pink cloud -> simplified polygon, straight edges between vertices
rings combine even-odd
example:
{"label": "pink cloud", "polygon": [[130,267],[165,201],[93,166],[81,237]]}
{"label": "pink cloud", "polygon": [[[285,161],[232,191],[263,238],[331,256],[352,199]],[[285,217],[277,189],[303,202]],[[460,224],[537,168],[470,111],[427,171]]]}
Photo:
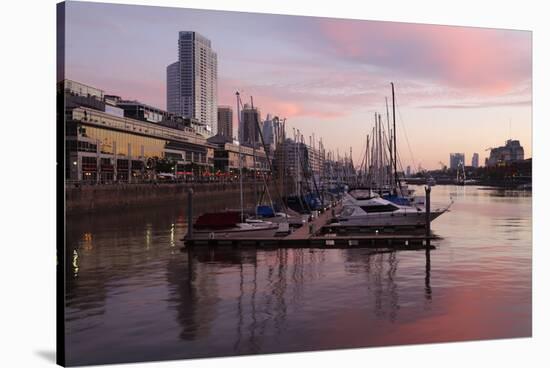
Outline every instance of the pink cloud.
{"label": "pink cloud", "polygon": [[318,25],[325,42],[314,46],[327,48],[323,52],[332,50],[333,56],[340,55],[349,60],[379,67],[410,78],[443,82],[450,87],[471,89],[484,94],[497,95],[508,93],[518,84],[531,78],[531,36],[529,32],[461,27],[347,20],[320,19]]}
{"label": "pink cloud", "polygon": [[219,104],[230,104],[236,111],[236,104],[235,91],[240,90],[243,103],[248,103],[251,95],[254,97],[254,103],[260,110],[264,118],[267,113],[281,117],[291,118],[302,117],[309,117],[322,120],[345,116],[349,113],[338,103],[329,104],[325,103],[328,99],[321,96],[315,90],[311,90],[304,92],[294,91],[285,85],[279,85],[261,84],[243,80],[223,79],[219,79],[218,95]]}

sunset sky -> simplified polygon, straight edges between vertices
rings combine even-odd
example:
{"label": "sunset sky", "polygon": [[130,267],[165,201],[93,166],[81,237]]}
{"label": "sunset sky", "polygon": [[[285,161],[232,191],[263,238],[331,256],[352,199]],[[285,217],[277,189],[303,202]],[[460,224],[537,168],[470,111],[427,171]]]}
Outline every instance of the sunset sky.
{"label": "sunset sky", "polygon": [[307,136],[315,133],[316,138],[322,137],[326,148],[343,152],[353,147],[355,163],[359,162],[365,145],[366,135],[372,128],[375,112],[385,113],[385,97],[391,98],[390,81],[396,85],[398,144],[403,166],[439,168],[439,161],[449,165],[449,152],[465,152],[468,165],[474,152],[479,152],[481,164],[488,153],[487,148],[503,145],[509,137],[520,140],[527,157],[531,157],[531,54],[532,36],[530,32],[520,31],[275,15],[173,8],[68,2],[66,10],[66,77],[99,88],[127,99],[134,99],[166,109],[166,66],[177,60],[177,42],[179,30],[197,31],[212,41],[212,48],[218,53],[218,102],[236,107],[234,94],[237,89],[247,98],[252,94],[264,117],[267,113],[287,118],[287,127],[297,127]]}

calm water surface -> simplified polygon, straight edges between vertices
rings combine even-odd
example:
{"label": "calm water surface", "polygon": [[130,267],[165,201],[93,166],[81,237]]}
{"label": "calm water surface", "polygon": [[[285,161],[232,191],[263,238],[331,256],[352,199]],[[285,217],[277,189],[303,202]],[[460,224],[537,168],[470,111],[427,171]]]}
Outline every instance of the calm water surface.
{"label": "calm water surface", "polygon": [[76,365],[342,348],[531,336],[531,193],[472,187],[436,186],[432,191],[433,207],[445,206],[453,196],[453,209],[432,223],[432,230],[445,238],[436,243],[437,250],[376,253],[365,249],[334,250],[228,250],[181,252],[181,239],[186,233],[185,209],[176,206],[144,211],[127,211],[115,214],[68,218],[67,223],[67,250],[68,266],[66,310],[67,363]]}

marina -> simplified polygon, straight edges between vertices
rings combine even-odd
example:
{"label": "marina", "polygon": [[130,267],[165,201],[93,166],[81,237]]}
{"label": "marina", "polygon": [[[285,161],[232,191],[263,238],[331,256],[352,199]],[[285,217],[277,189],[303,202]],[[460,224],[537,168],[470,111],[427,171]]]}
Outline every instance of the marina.
{"label": "marina", "polygon": [[[533,337],[532,250],[532,32],[429,24],[275,14],[63,1],[57,5],[56,183],[57,215],[56,324],[57,364],[75,366],[297,352],[528,337]],[[442,362],[459,364],[447,352]],[[382,362],[394,364],[391,351]],[[27,163],[31,169],[40,156],[36,156]]]}
{"label": "marina", "polygon": [[[365,152],[358,172],[353,165],[351,147],[349,156],[335,172],[331,161],[326,162],[319,158],[325,156],[324,152],[319,154],[317,176],[314,171],[309,149],[315,151],[314,138],[310,136],[310,146],[304,146],[304,138],[299,131],[293,131],[293,176],[295,181],[290,193],[285,192],[288,186],[278,182],[278,177],[273,170],[268,148],[264,139],[257,114],[252,114],[251,131],[254,161],[258,138],[270,164],[267,174],[275,180],[275,196],[271,196],[265,171],[260,173],[260,185],[263,191],[259,198],[257,175],[254,175],[254,211],[245,210],[243,192],[242,157],[239,145],[239,156],[240,210],[200,214],[196,219],[193,209],[193,189],[188,190],[187,205],[188,232],[183,240],[186,248],[198,246],[267,247],[283,248],[364,247],[374,248],[383,246],[389,249],[430,248],[430,241],[437,238],[431,231],[431,222],[451,209],[452,201],[444,208],[432,209],[430,205],[431,185],[425,187],[425,196],[419,196],[402,181],[398,169],[397,132],[396,128],[394,83],[391,83],[393,129],[391,128],[388,102],[386,98],[386,130],[380,114],[375,113],[375,121],[371,134],[367,135]],[[254,108],[253,97],[249,106],[242,104],[240,92],[236,91],[237,113],[240,127],[240,109]],[[281,143],[285,153],[286,133],[284,126],[275,141],[277,151]],[[307,220],[290,225],[290,217],[295,218],[303,214]],[[283,155],[283,167],[286,168],[286,160]],[[322,139],[318,150],[322,151]]]}
{"label": "marina", "polygon": [[[350,248],[354,247],[371,248],[384,248],[398,250],[415,250],[423,248],[433,249],[429,242],[440,238],[430,232],[429,221],[420,227],[420,234],[417,228],[409,228],[407,232],[396,232],[394,227],[389,229],[382,227],[378,230],[372,230],[365,234],[365,227],[358,227],[346,229],[336,226],[337,230],[329,222],[342,211],[342,204],[340,203],[330,210],[324,211],[305,224],[294,231],[282,236],[262,237],[257,236],[245,237],[237,233],[233,236],[227,233],[220,235],[211,234],[208,239],[198,238],[192,233],[181,239],[184,243],[182,250],[198,246],[221,247],[228,246],[236,248],[252,247],[265,248]],[[193,218],[191,209],[188,209],[188,218]]]}
{"label": "marina", "polygon": [[[161,359],[192,358],[432,342],[490,338],[530,336],[531,261],[531,190],[513,165],[485,169],[488,173],[515,174],[512,189],[475,185],[462,162],[447,186],[424,171],[418,180],[408,178],[400,158],[394,86],[391,82],[391,104],[386,98],[386,115],[374,113],[374,122],[364,123],[365,145],[357,163],[351,150],[325,150],[324,142],[293,128],[288,137],[284,118],[272,133],[271,142],[266,141],[252,95],[246,104],[236,91],[238,125],[245,124],[249,142],[228,142],[218,138],[206,142],[206,150],[234,167],[224,174],[195,176],[163,175],[173,182],[126,183],[121,191],[115,183],[88,189],[77,184],[70,193],[97,204],[121,201],[129,210],[122,216],[115,212],[88,212],[88,216],[72,215],[65,257],[66,268],[72,270],[67,283],[67,341],[71,348],[66,361],[81,364],[97,364]],[[106,326],[104,320],[117,321]]]}
{"label": "marina", "polygon": [[[432,188],[431,199],[433,207],[445,206],[452,195],[455,201],[452,211],[432,222],[432,232],[438,235],[428,250],[422,245],[394,250],[383,244],[375,247],[341,244],[304,247],[233,245],[193,246],[181,251],[188,223],[186,206],[179,203],[135,210],[123,216],[113,213],[71,217],[72,225],[67,231],[67,340],[72,349],[68,356],[69,361],[89,364],[146,358],[150,359],[183,358],[215,356],[301,351],[311,348],[326,349],[438,342],[444,333],[448,341],[465,341],[474,338],[494,339],[531,335],[531,192],[472,186],[438,185]],[[220,209],[213,204],[194,203],[196,211],[211,212]],[[410,186],[421,193],[423,186]],[[317,336],[324,336],[321,345]]]}

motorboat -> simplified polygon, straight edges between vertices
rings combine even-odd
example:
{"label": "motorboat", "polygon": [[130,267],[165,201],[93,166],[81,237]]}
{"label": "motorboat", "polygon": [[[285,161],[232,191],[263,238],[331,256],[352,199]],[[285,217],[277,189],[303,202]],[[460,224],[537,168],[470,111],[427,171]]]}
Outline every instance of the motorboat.
{"label": "motorboat", "polygon": [[[376,193],[369,190],[354,190],[346,194],[342,202],[343,207],[341,212],[336,218],[336,223],[331,224],[331,227],[391,227],[395,228],[400,227],[415,227],[424,226],[426,221],[426,208],[419,206],[398,204],[383,198]],[[431,222],[444,213],[449,210],[451,203],[447,208],[430,210],[429,218]]]}

